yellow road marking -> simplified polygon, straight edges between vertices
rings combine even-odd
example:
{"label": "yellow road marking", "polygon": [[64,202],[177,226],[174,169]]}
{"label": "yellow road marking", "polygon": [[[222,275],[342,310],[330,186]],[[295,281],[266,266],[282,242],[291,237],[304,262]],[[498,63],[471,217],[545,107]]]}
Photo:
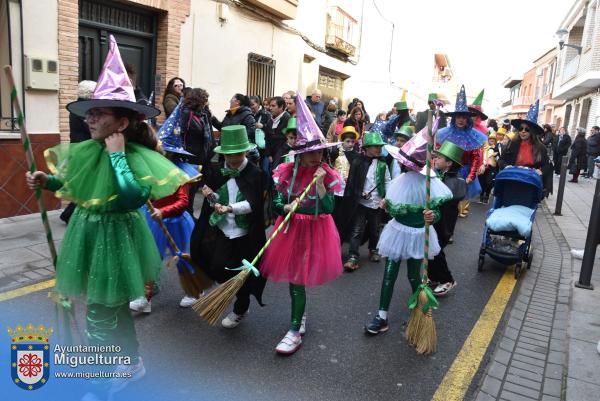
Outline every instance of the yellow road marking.
{"label": "yellow road marking", "polygon": [[46,281],[45,281],[31,285],[0,293],[0,302],[15,298],[29,294],[35,292],[54,287],[55,283],[55,279],[51,279]]}
{"label": "yellow road marking", "polygon": [[514,273],[511,269],[507,269],[501,279],[468,337],[465,341],[462,348],[449,369],[434,395],[431,401],[462,401],[490,343],[516,284]]}

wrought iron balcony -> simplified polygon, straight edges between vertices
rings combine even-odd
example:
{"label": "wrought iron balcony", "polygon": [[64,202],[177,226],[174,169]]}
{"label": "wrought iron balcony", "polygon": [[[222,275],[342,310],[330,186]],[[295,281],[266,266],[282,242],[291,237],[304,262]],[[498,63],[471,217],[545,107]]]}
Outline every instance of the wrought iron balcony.
{"label": "wrought iron balcony", "polygon": [[357,21],[341,8],[337,6],[333,7],[330,7],[327,20],[327,31],[325,43],[326,47],[340,52],[348,56],[354,56],[356,53],[356,47],[354,44],[354,32],[357,25]]}

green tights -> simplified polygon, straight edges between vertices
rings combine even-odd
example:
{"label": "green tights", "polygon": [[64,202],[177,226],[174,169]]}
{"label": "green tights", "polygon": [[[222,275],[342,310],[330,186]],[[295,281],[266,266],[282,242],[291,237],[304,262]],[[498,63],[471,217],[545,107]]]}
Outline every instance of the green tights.
{"label": "green tights", "polygon": [[[380,296],[380,303],[379,310],[388,311],[392,296],[394,287],[398,274],[400,265],[400,261],[394,261],[388,258],[386,262]],[[414,293],[421,283],[420,274],[421,260],[413,259],[407,259],[407,277]]]}
{"label": "green tights", "polygon": [[292,310],[291,317],[291,325],[290,330],[297,332],[299,331],[301,324],[302,318],[304,314],[306,302],[306,297],[305,286],[301,285],[297,285],[290,283],[289,288],[291,299]]}
{"label": "green tights", "polygon": [[121,347],[121,351],[120,355],[131,357],[133,363],[137,363],[139,345],[133,319],[127,303],[114,307],[109,307],[98,304],[88,304],[86,317],[87,325],[87,336],[90,344],[95,345],[117,345]]}

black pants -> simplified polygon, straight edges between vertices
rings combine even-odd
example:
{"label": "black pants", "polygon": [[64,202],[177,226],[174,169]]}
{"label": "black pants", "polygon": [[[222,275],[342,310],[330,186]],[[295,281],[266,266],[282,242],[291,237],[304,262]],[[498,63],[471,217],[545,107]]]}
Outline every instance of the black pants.
{"label": "black pants", "polygon": [[434,282],[441,283],[454,282],[453,277],[448,267],[445,254],[443,248],[439,254],[435,256],[433,260],[429,260],[429,264],[428,275],[429,279]]}
{"label": "black pants", "polygon": [[350,231],[351,232],[349,253],[351,257],[359,257],[359,249],[366,230],[367,230],[369,250],[376,250],[379,237],[380,214],[379,209],[372,209],[359,204],[356,209],[356,212],[353,218]]}
{"label": "black pants", "polygon": [[489,197],[491,191],[493,186],[493,182],[496,174],[496,167],[487,166],[484,173],[478,177],[482,188],[481,197]]}

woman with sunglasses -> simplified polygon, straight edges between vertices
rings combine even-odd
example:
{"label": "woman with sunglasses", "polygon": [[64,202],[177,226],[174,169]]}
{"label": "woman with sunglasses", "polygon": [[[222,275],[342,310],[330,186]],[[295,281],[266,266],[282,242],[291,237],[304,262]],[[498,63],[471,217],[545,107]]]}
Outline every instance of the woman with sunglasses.
{"label": "woman with sunglasses", "polygon": [[511,121],[517,132],[517,137],[511,141],[508,147],[500,157],[499,164],[501,169],[509,165],[528,167],[536,169],[542,177],[546,194],[552,191],[551,181],[552,179],[552,166],[549,160],[546,149],[540,139],[544,134],[544,129],[537,124],[538,101],[536,104],[532,105],[525,119],[515,119]]}

